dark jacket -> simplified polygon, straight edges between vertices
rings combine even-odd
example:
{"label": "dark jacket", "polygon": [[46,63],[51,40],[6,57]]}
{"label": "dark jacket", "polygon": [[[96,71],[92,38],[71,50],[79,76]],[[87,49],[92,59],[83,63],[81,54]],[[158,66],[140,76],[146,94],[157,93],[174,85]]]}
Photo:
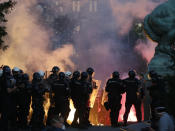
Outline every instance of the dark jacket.
{"label": "dark jacket", "polygon": [[136,78],[128,78],[124,80],[123,81],[125,87],[126,97],[126,102],[133,103],[135,103],[138,99],[137,92],[139,92],[139,87],[140,83],[138,79]]}

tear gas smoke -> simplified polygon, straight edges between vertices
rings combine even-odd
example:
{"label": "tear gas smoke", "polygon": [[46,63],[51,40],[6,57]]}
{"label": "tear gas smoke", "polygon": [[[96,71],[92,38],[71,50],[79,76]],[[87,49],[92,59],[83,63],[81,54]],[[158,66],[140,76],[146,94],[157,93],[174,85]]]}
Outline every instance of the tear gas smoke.
{"label": "tear gas smoke", "polygon": [[34,12],[30,11],[30,8],[37,2],[34,0],[19,0],[17,5],[16,5],[15,9],[8,17],[7,31],[8,33],[8,39],[7,41],[10,46],[10,47],[7,51],[3,52],[1,52],[1,56],[0,57],[1,61],[0,64],[6,64],[12,67],[16,66],[24,70],[24,71],[31,72],[40,70],[51,70],[52,66],[55,65],[59,65],[62,70],[65,70],[66,66],[74,68],[74,64],[70,58],[73,54],[74,50],[73,46],[70,44],[64,45],[60,48],[58,48],[54,50],[50,50],[49,48],[51,43],[49,38],[52,33],[44,28],[39,22],[38,19],[38,15]]}
{"label": "tear gas smoke", "polygon": [[[160,3],[159,1],[147,0],[123,0],[125,1],[117,0],[111,0],[107,1],[105,0],[97,1],[97,12],[89,11],[90,5],[90,1],[86,0],[80,2],[80,12],[72,12],[72,0],[44,0],[46,1],[38,0],[17,0],[18,4],[16,5],[15,9],[8,17],[7,29],[9,34],[8,38],[6,42],[11,46],[6,52],[0,54],[1,64],[7,64],[11,66],[17,66],[29,72],[40,70],[50,70],[53,65],[59,65],[63,70],[68,69],[78,69],[83,70],[90,66],[94,67],[96,71],[96,77],[99,79],[106,79],[105,77],[110,75],[113,70],[118,70],[121,72],[127,72],[129,68],[134,68],[140,71],[146,70],[146,64],[152,57],[153,53],[146,53],[149,52],[154,52],[154,47],[150,44],[146,45],[143,43],[138,44],[138,41],[132,41],[133,38],[130,38],[130,42],[126,41],[129,36],[128,32],[130,31],[131,25],[135,18],[143,19],[146,14],[150,12],[154,7]],[[71,34],[69,28],[65,31],[58,34],[54,26],[60,16],[66,16],[70,20],[67,25],[72,24],[71,31]],[[79,27],[80,32],[75,33],[75,27]],[[67,40],[60,42],[62,38]],[[59,30],[59,25],[55,25]]]}

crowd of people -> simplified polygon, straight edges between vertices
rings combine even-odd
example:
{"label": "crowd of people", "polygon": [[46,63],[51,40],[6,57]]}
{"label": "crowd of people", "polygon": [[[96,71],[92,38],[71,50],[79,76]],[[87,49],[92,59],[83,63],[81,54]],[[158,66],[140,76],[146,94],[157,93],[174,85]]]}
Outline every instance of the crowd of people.
{"label": "crowd of people", "polygon": [[140,73],[139,80],[136,76],[136,71],[132,70],[131,69],[128,73],[128,78],[121,80],[120,78],[120,74],[116,71],[112,73],[112,78],[107,81],[106,88],[106,92],[108,92],[108,100],[104,105],[108,111],[110,108],[110,113],[111,125],[112,127],[116,127],[120,126],[118,123],[118,118],[121,107],[121,101],[123,92],[124,93],[126,93],[125,112],[123,117],[124,125],[125,127],[127,124],[128,115],[132,106],[133,104],[136,112],[137,122],[141,122],[142,118],[141,105],[147,103],[143,103],[143,102],[148,91],[148,93],[151,100],[149,103],[149,107],[150,113],[149,121],[151,126],[145,131],[174,131],[174,126],[173,121],[171,117],[168,113],[166,102],[167,92],[165,82],[165,80],[153,70],[148,73],[148,79],[144,79],[144,75]]}
{"label": "crowd of people", "polygon": [[[44,77],[45,73],[41,71],[33,73],[33,77],[30,83],[29,75],[25,73],[20,69],[16,67],[12,69],[8,66],[3,66],[0,71],[0,130],[5,131],[23,129],[29,127],[33,130],[40,130],[44,129],[43,131],[51,130],[55,130],[57,126],[61,129],[64,129],[69,126],[81,128],[83,129],[92,126],[89,120],[90,108],[90,96],[93,90],[97,88],[95,81],[93,79],[94,69],[90,67],[84,72],[76,71],[72,73],[70,72],[60,72],[59,66],[54,66],[52,69],[52,74],[47,78]],[[106,110],[110,110],[110,118],[112,127],[119,127],[118,122],[119,112],[121,108],[121,102],[122,94],[126,92],[125,113],[123,117],[124,125],[127,125],[128,114],[129,114],[132,105],[134,105],[136,112],[137,121],[141,123],[142,119],[141,104],[144,97],[145,88],[142,87],[142,81],[136,78],[136,73],[134,70],[130,70],[128,74],[128,78],[121,80],[119,72],[115,71],[112,73],[112,77],[107,81],[105,90],[108,94],[108,101],[104,103]],[[156,72],[152,71],[149,73],[151,80],[151,84],[148,88],[150,95],[152,99],[151,105],[152,115],[152,127],[156,128],[157,119],[155,111],[158,107],[164,106],[162,101],[165,93],[163,84]],[[44,105],[44,96],[46,92],[49,93],[50,106],[48,112],[46,123],[44,125],[44,118],[45,114]],[[67,120],[70,110],[70,99],[72,99],[76,111],[74,115],[74,119],[71,125],[67,124]],[[30,104],[33,110],[31,118],[29,120]],[[48,127],[44,130],[45,125]]]}
{"label": "crowd of people", "polygon": [[[0,126],[1,130],[14,130],[20,128],[24,129],[29,126],[33,129],[43,129],[45,125],[43,121],[45,116],[44,103],[45,99],[44,98],[45,93],[49,93],[50,103],[51,103],[49,109],[46,124],[48,126],[52,125],[53,118],[56,116],[64,120],[63,125],[68,126],[67,120],[70,110],[69,105],[69,101],[71,98],[76,109],[75,116],[71,126],[75,126],[74,127],[78,125],[81,128],[85,128],[91,125],[89,121],[89,114],[90,110],[89,103],[90,105],[89,98],[92,92],[93,88],[96,88],[96,84],[93,82],[92,77],[94,71],[92,68],[88,68],[86,72],[75,71],[72,76],[71,72],[62,73],[57,65],[52,68],[52,74],[46,79],[44,78],[45,72],[41,71],[33,73],[33,77],[31,83],[28,74],[23,72],[22,70],[16,67],[12,69],[8,66],[3,66],[0,72],[0,101],[1,105],[0,109],[1,119]],[[29,121],[28,115],[29,117],[30,104],[33,111]]]}

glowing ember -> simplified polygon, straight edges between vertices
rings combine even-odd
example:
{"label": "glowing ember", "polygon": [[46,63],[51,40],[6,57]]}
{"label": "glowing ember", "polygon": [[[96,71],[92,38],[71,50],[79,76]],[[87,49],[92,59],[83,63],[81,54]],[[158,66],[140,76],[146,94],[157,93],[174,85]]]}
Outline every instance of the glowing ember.
{"label": "glowing ember", "polygon": [[[109,112],[102,108],[105,108],[103,107],[102,107],[105,101],[107,101],[107,93],[105,91],[101,90],[104,93],[99,93],[100,91],[100,87],[101,81],[97,81],[96,79],[96,84],[98,87],[96,90],[95,88],[91,96],[91,109],[90,116],[89,116],[91,124],[96,125],[109,125],[110,121],[109,116]],[[74,116],[76,109],[74,107],[73,102],[70,98],[70,108],[71,110],[68,117],[67,121],[70,125],[71,124],[74,118]],[[120,111],[119,120],[121,123],[123,120],[123,116],[125,112],[125,106],[126,94],[124,94],[122,95],[122,99],[121,101],[122,107]],[[45,95],[44,109],[45,111],[45,118],[44,123],[46,120],[48,111],[50,104],[49,98],[49,94],[47,92]],[[128,117],[128,121],[132,122],[136,122],[137,120],[135,110],[133,106],[132,107]],[[28,118],[28,120],[30,120],[32,113],[32,108],[30,108],[30,114]],[[104,121],[102,122],[101,118],[104,118]]]}
{"label": "glowing ember", "polygon": [[97,84],[95,85],[94,83],[94,86],[97,86],[97,89],[93,89],[93,91],[90,97],[90,107],[91,107],[89,119],[92,125],[98,125],[99,123],[99,117],[100,117],[99,113],[101,110],[100,104],[101,104],[100,96],[98,95],[102,95],[100,93],[100,89],[101,81],[97,80],[92,80]]}
{"label": "glowing ember", "polygon": [[45,93],[44,98],[45,98],[44,105],[44,109],[45,113],[44,122],[46,123],[47,118],[48,114],[48,112],[50,105],[49,93]]}
{"label": "glowing ember", "polygon": [[[118,120],[121,122],[123,122],[123,116],[125,112],[125,108],[126,94],[123,94],[122,96],[121,105],[122,103],[122,108],[121,108]],[[137,121],[135,110],[135,109],[132,105],[132,107],[129,114],[128,119],[128,121],[135,122]],[[102,100],[102,104],[103,106],[105,101],[106,103],[107,99],[107,94],[104,89]],[[103,115],[108,115],[109,117],[109,113],[110,112],[106,113]],[[106,120],[107,122],[107,119]]]}
{"label": "glowing ember", "polygon": [[68,117],[67,121],[70,125],[71,124],[74,118],[74,116],[76,109],[74,107],[73,102],[74,101],[70,100],[70,106],[69,106],[71,110]]}
{"label": "glowing ember", "polygon": [[97,89],[93,89],[93,91],[90,97],[90,107],[93,108],[97,95],[100,87],[101,81],[97,80],[93,80],[96,84],[97,85],[93,84],[93,86],[97,86]]}
{"label": "glowing ember", "polygon": [[28,117],[28,121],[29,123],[32,116],[33,111],[32,106],[32,98],[31,96],[31,100],[29,113]]}
{"label": "glowing ember", "polygon": [[[126,94],[123,94],[122,96],[121,105],[122,103],[122,108],[121,108],[119,117],[119,121],[123,121],[123,116],[125,112],[125,104],[126,98]],[[128,117],[128,121],[136,122],[137,120],[135,110],[136,109],[132,106]]]}
{"label": "glowing ember", "polygon": [[[95,80],[94,81],[96,82],[96,86],[99,88],[93,90],[93,93],[91,94],[90,101],[90,107],[93,108],[95,103],[96,98],[100,87],[101,81]],[[73,102],[74,101],[70,100],[70,108],[71,110],[68,117],[67,121],[70,125],[71,124],[74,118],[74,116],[76,109],[74,107]],[[90,113],[90,117],[95,115],[94,114],[94,113]],[[96,115],[98,112],[98,108],[95,112]]]}

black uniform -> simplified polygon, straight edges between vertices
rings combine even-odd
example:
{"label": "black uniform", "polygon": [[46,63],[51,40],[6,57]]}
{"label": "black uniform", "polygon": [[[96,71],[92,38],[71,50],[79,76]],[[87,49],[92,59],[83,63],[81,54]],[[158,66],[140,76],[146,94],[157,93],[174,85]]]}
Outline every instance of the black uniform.
{"label": "black uniform", "polygon": [[54,84],[58,79],[58,74],[57,73],[53,73],[48,77],[47,82],[49,84],[50,88],[50,94],[49,92],[50,96],[49,94],[50,100],[50,105],[48,113],[47,121],[46,124],[49,125],[50,125],[50,121],[52,117],[53,117],[55,113],[53,112],[55,112],[55,108],[53,96],[53,92]]}
{"label": "black uniform", "polygon": [[128,115],[133,104],[135,107],[137,120],[139,123],[142,119],[141,108],[141,100],[139,96],[138,98],[138,93],[137,95],[139,89],[139,85],[140,83],[138,79],[134,77],[130,77],[126,79],[123,81],[125,86],[126,96],[125,109],[125,113],[123,118],[124,120],[125,125],[127,123]]}
{"label": "black uniform", "polygon": [[[94,81],[93,80],[94,69],[92,67],[88,67],[90,68],[87,68],[86,72],[88,73],[88,81],[91,85],[92,87],[92,91],[93,93],[93,89],[97,89],[96,82]],[[88,126],[92,126],[89,120],[90,110],[91,109],[90,104],[91,101],[89,99],[89,107],[87,108],[86,115],[87,124]]]}
{"label": "black uniform", "polygon": [[52,85],[54,82],[55,81],[58,79],[58,75],[53,73],[54,74],[51,74],[48,78],[48,83]]}
{"label": "black uniform", "polygon": [[16,106],[15,104],[16,111],[16,115],[17,113],[16,118],[16,122],[18,127],[24,126],[21,124],[22,122],[21,118],[22,119],[23,118],[22,109],[23,108],[22,105],[24,98],[22,97],[23,95],[22,90],[25,88],[24,85],[22,78],[22,74],[18,72],[16,72],[13,70],[12,69],[13,75],[14,79],[15,77],[16,82],[15,87],[16,85],[17,89],[13,94],[14,99]]}
{"label": "black uniform", "polygon": [[60,72],[59,77],[61,73],[61,76],[62,74],[64,78],[62,80],[62,78],[60,79],[55,81],[53,87],[52,92],[53,90],[54,95],[53,99],[55,104],[55,112],[57,115],[61,113],[62,117],[64,118],[65,122],[66,123],[68,115],[69,115],[70,110],[69,106],[70,90],[69,84],[65,79],[64,73],[62,72]]}
{"label": "black uniform", "polygon": [[109,79],[107,82],[106,87],[106,92],[108,92],[108,100],[109,108],[111,109],[110,116],[111,121],[111,125],[115,127],[116,126],[118,126],[118,120],[119,112],[121,108],[121,102],[122,94],[124,91],[124,89],[122,85],[122,80],[118,78],[111,78],[113,79]]}
{"label": "black uniform", "polygon": [[[0,76],[0,115],[2,112],[2,99],[3,101],[2,94],[2,76]],[[0,117],[0,121],[1,123],[1,119]]]}
{"label": "black uniform", "polygon": [[74,76],[71,80],[70,86],[71,88],[71,98],[73,102],[74,106],[76,110],[75,114],[74,115],[74,119],[72,123],[72,126],[75,126],[79,123],[77,121],[79,117],[78,114],[78,107],[80,99],[79,101],[80,96],[79,98],[78,93],[81,87],[81,83],[78,76],[78,78],[74,78]]}
{"label": "black uniform", "polygon": [[87,123],[87,118],[89,118],[89,116],[87,116],[87,111],[89,108],[89,103],[90,95],[92,92],[92,87],[91,83],[88,82],[87,77],[88,79],[88,74],[86,72],[82,72],[81,77],[81,81],[80,79],[81,84],[81,88],[79,90],[78,95],[79,99],[78,97],[79,100],[77,110],[78,108],[79,120],[80,126],[84,127],[88,126]]}
{"label": "black uniform", "polygon": [[27,125],[28,124],[27,117],[29,114],[31,99],[31,85],[29,81],[29,77],[28,74],[23,74],[22,77],[22,81],[18,88],[19,88],[18,97],[18,111],[17,109],[18,113],[17,111],[18,119],[18,123],[20,128],[25,128]]}
{"label": "black uniform", "polygon": [[9,67],[9,72],[6,74],[4,70],[3,68],[3,70],[4,74],[3,72],[1,87],[2,87],[1,92],[2,96],[1,96],[3,101],[2,101],[1,105],[2,103],[2,113],[1,117],[2,121],[1,130],[3,131],[3,130],[5,131],[9,129],[9,128],[11,129],[15,129],[16,127],[16,110],[15,106],[16,106],[14,99],[14,95],[12,94],[15,92],[8,92],[8,89],[13,89],[15,85],[15,81],[16,82],[14,78],[13,77],[10,72],[11,72],[9,66],[8,69]]}
{"label": "black uniform", "polygon": [[44,124],[43,123],[45,113],[43,105],[45,99],[44,98],[45,93],[47,90],[45,89],[45,85],[42,83],[41,78],[39,73],[34,73],[34,79],[32,81],[32,106],[33,112],[32,117],[30,123],[33,129],[34,128],[43,128]]}

